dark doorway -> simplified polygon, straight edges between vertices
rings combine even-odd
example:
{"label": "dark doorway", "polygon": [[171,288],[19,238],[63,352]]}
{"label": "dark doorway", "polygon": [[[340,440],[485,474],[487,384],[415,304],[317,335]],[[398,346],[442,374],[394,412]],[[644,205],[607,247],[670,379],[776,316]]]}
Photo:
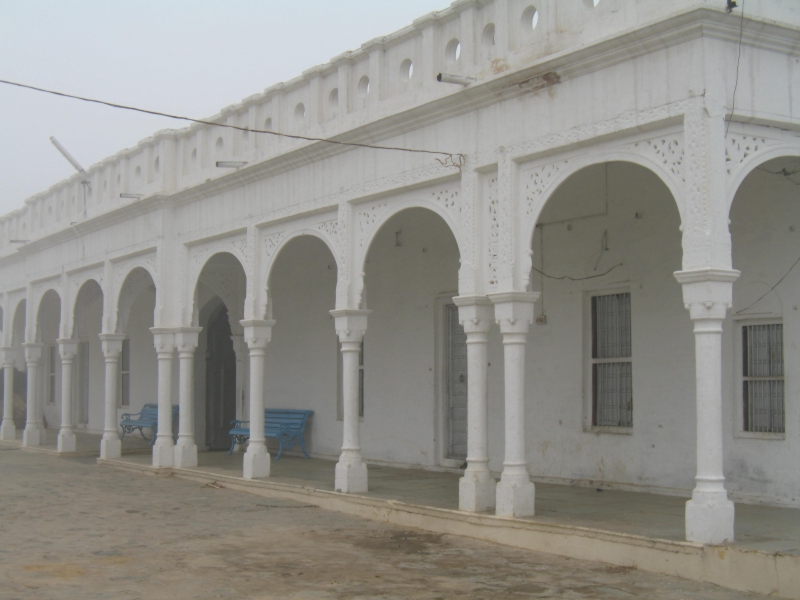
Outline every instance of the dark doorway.
{"label": "dark doorway", "polygon": [[211,450],[227,450],[231,443],[228,433],[231,428],[231,421],[236,418],[236,360],[227,308],[222,304],[209,318],[208,332],[207,385],[207,444]]}

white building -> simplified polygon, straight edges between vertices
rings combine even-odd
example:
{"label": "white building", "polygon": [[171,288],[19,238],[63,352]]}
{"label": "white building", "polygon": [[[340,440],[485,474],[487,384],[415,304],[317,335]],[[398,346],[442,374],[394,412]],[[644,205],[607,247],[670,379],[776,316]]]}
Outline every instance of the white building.
{"label": "white building", "polygon": [[[800,268],[790,272],[800,248],[800,3],[752,0],[728,13],[724,0],[537,0],[458,0],[451,7],[226,108],[210,122],[359,144],[441,151],[451,156],[333,144],[204,125],[162,131],[88,169],[88,186],[77,175],[26,201],[23,208],[0,218],[0,281],[5,390],[2,438],[13,439],[12,386],[14,369],[28,374],[24,445],[41,445],[46,435],[43,419],[58,432],[58,450],[74,450],[75,430],[102,433],[101,456],[119,456],[119,416],[158,401],[162,427],[152,455],[154,466],[196,465],[197,451],[228,449],[229,420],[274,407],[313,409],[307,449],[317,457],[337,457],[336,488],[347,493],[365,490],[368,462],[455,468],[468,461],[460,489],[461,509],[517,516],[534,513],[534,480],[605,485],[661,493],[692,493],[686,512],[687,539],[715,543],[733,538],[735,500],[800,506]],[[254,425],[253,437],[243,457],[243,474],[250,479],[269,475],[269,457]],[[170,404],[180,404],[180,436],[175,446],[169,430]],[[467,77],[466,85],[437,82],[438,73]],[[217,161],[239,161],[240,168],[217,167]]]}

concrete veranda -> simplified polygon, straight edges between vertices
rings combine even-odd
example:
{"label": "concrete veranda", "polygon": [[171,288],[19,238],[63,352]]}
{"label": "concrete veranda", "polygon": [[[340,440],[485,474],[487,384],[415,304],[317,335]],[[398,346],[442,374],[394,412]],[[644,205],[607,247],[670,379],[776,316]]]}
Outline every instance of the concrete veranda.
{"label": "concrete veranda", "polygon": [[[96,468],[91,458],[75,457],[56,461],[47,456],[17,451],[6,445],[0,452],[3,484],[0,488],[0,520],[3,543],[0,549],[0,597],[7,599],[47,599],[139,598],[181,600],[223,598],[511,598],[538,597],[606,599],[628,597],[652,600],[742,600],[759,596],[628,568],[567,559],[449,535],[435,534],[323,510],[312,504],[279,499],[266,499],[177,478],[142,477],[119,471]],[[295,458],[276,462],[276,470],[298,468]],[[376,489],[380,489],[381,469],[374,468]],[[318,461],[305,461],[308,470]]]}
{"label": "concrete veranda", "polygon": [[[536,516],[525,520],[597,529],[652,538],[677,541],[684,541],[684,511],[686,498],[606,489],[602,491],[594,488],[536,483]],[[361,496],[422,506],[458,510],[458,487],[459,473],[369,465],[369,491]],[[757,505],[736,504],[736,540],[733,545],[743,548],[800,555],[800,510]],[[271,465],[271,476],[267,481],[330,491],[334,490],[334,461],[287,456],[275,461],[273,454]],[[199,452],[197,471],[223,476],[241,477],[242,457],[241,453]],[[140,454],[124,457],[125,462],[140,465],[150,465],[150,456]]]}

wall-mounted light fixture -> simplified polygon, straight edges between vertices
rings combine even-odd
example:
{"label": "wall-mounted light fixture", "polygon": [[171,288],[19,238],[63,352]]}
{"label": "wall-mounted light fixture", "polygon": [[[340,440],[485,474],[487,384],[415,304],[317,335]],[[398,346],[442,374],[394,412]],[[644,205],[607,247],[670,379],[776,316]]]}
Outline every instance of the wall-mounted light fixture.
{"label": "wall-mounted light fixture", "polygon": [[246,161],[216,161],[216,167],[223,168],[232,168],[237,169],[243,167],[249,163]]}
{"label": "wall-mounted light fixture", "polygon": [[129,199],[138,199],[142,198],[142,194],[124,193],[120,193],[119,196],[120,198]]}
{"label": "wall-mounted light fixture", "polygon": [[470,77],[443,73],[439,73],[436,78],[438,82],[462,85],[466,86],[476,81],[476,79]]}

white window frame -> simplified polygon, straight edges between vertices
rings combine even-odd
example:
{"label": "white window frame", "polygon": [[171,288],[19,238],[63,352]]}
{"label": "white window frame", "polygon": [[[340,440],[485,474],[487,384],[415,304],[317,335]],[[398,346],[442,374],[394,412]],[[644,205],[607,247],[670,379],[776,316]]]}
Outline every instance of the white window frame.
{"label": "white window frame", "polygon": [[[786,353],[786,326],[782,318],[773,316],[774,317],[740,318],[734,320],[734,373],[734,393],[735,417],[732,421],[734,425],[734,437],[745,439],[756,439],[778,441],[787,439],[785,431],[788,424],[786,406],[788,383]],[[743,349],[743,330],[745,326],[762,325],[778,325],[782,325],[784,342],[783,350],[784,356],[784,432],[764,432],[744,431],[744,401],[743,384],[744,380]]]}
{"label": "white window frame", "polygon": [[[593,425],[593,365],[598,362],[630,362],[632,374],[632,387],[636,377],[634,321],[634,312],[635,298],[630,286],[616,286],[584,292],[583,313],[583,330],[584,334],[583,355],[583,371],[584,375],[583,396],[583,431],[589,433],[603,433],[623,435],[633,435],[635,426],[635,419],[631,427]],[[592,299],[598,296],[615,295],[618,294],[629,294],[631,298],[631,358],[607,360],[603,359],[593,359],[592,354],[593,333],[592,318]]]}

